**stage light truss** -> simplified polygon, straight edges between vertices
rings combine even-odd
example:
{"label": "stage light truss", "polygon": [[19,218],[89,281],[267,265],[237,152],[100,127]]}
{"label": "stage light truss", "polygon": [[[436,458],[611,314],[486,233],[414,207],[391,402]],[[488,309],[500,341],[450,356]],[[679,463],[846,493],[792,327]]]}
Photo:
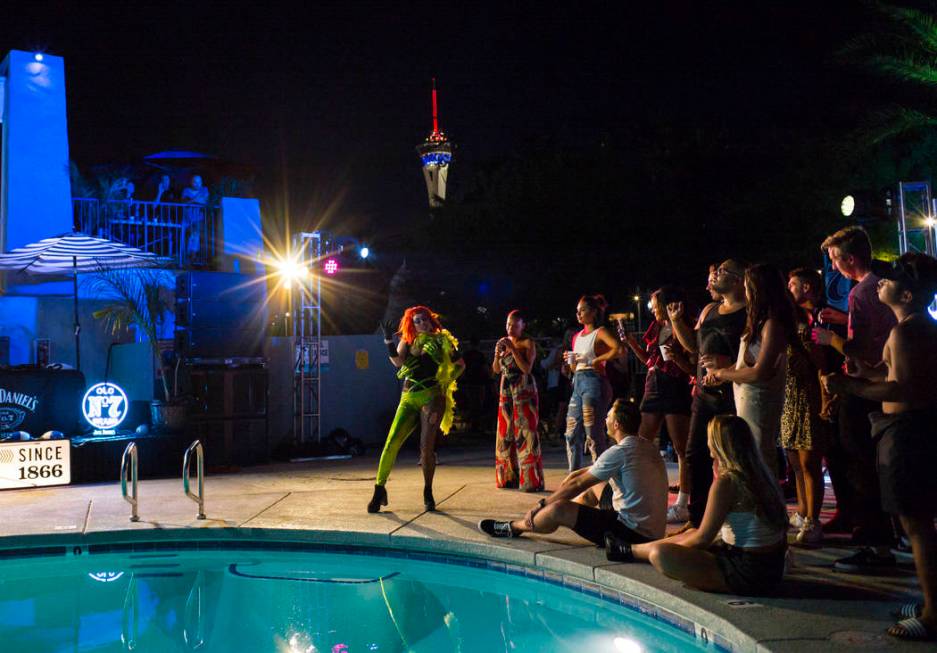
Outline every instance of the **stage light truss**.
{"label": "stage light truss", "polygon": [[[293,375],[293,431],[295,440],[301,445],[314,441],[321,442],[321,326],[322,294],[321,275],[317,272],[299,276],[289,291],[291,295],[291,306],[298,307],[291,320],[295,345]],[[323,233],[319,231],[294,234],[292,249],[296,254],[295,264],[302,270],[318,270],[325,246]]]}

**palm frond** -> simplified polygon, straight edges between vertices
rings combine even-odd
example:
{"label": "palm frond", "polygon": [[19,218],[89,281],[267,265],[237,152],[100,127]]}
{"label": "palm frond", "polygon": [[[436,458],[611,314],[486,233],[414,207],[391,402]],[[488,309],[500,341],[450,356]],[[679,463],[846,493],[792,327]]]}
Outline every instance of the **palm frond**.
{"label": "palm frond", "polygon": [[132,327],[139,329],[146,339],[161,369],[164,392],[168,401],[170,395],[166,374],[160,361],[158,341],[164,314],[173,308],[171,293],[166,285],[173,279],[167,271],[156,268],[102,268],[94,275],[84,281],[99,295],[115,298],[112,303],[94,312],[94,318],[103,320],[107,330],[116,335]]}
{"label": "palm frond", "polygon": [[937,126],[937,116],[914,109],[898,106],[890,106],[872,114],[858,134],[858,141],[868,145],[876,145],[901,134]]}
{"label": "palm frond", "polygon": [[933,15],[914,8],[898,6],[880,2],[872,3],[873,8],[890,19],[897,30],[897,35],[906,43],[910,43],[917,49],[928,51],[933,54],[937,54],[937,20]]}
{"label": "palm frond", "polygon": [[870,56],[866,63],[873,69],[887,76],[903,81],[921,84],[928,86],[937,86],[937,66],[934,61],[922,60],[919,56],[911,55],[883,55]]}

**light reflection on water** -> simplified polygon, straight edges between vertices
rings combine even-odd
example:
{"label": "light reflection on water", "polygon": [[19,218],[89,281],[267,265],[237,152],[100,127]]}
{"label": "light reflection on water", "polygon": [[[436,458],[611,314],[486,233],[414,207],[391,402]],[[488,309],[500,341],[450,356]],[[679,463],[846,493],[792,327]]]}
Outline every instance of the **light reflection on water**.
{"label": "light reflection on water", "polygon": [[545,583],[487,570],[399,558],[302,552],[214,551],[42,558],[0,561],[0,640],[4,653],[43,651],[239,651],[285,653],[324,653],[432,651],[474,652],[559,651],[626,653],[705,650],[688,636],[616,605]]}

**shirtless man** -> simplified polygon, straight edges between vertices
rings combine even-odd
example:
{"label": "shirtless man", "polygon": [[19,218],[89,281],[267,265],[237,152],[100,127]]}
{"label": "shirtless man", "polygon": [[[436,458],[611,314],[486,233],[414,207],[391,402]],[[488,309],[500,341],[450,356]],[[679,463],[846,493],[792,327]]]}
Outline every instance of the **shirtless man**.
{"label": "shirtless man", "polygon": [[883,350],[883,366],[870,367],[859,363],[860,376],[828,375],[823,380],[828,390],[836,394],[850,394],[882,403],[882,413],[873,413],[873,437],[877,439],[877,464],[883,510],[898,516],[911,543],[917,573],[924,597],[924,604],[907,604],[896,613],[901,619],[886,632],[899,639],[930,640],[937,638],[937,532],[934,521],[937,511],[937,479],[933,467],[937,454],[937,435],[933,433],[937,418],[937,323],[926,313],[937,292],[937,259],[918,253],[907,253],[897,260],[890,271],[878,282],[878,299],[893,311],[898,322],[891,330]]}

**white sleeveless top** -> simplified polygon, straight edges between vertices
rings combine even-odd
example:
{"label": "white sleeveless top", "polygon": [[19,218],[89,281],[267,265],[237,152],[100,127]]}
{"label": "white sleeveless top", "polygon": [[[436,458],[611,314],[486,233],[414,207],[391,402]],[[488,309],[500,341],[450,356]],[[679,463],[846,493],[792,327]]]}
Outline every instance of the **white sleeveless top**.
{"label": "white sleeveless top", "polygon": [[594,328],[589,334],[583,334],[581,330],[577,335],[574,345],[573,350],[579,361],[574,371],[589,370],[593,369],[593,362],[596,357],[595,350],[595,341],[598,329]]}
{"label": "white sleeveless top", "polygon": [[786,529],[779,529],[769,524],[752,512],[734,511],[728,513],[720,531],[721,538],[727,544],[741,548],[753,548],[769,546],[781,542],[786,536]]}
{"label": "white sleeveless top", "polygon": [[[785,389],[787,361],[786,348],[779,356],[776,373],[773,377],[764,381],[741,384],[735,383],[736,390],[757,398],[757,400],[783,402]],[[745,359],[749,356],[757,361],[761,347],[761,339],[751,342],[743,337],[741,341],[735,369],[742,369],[748,367],[754,367]]]}

